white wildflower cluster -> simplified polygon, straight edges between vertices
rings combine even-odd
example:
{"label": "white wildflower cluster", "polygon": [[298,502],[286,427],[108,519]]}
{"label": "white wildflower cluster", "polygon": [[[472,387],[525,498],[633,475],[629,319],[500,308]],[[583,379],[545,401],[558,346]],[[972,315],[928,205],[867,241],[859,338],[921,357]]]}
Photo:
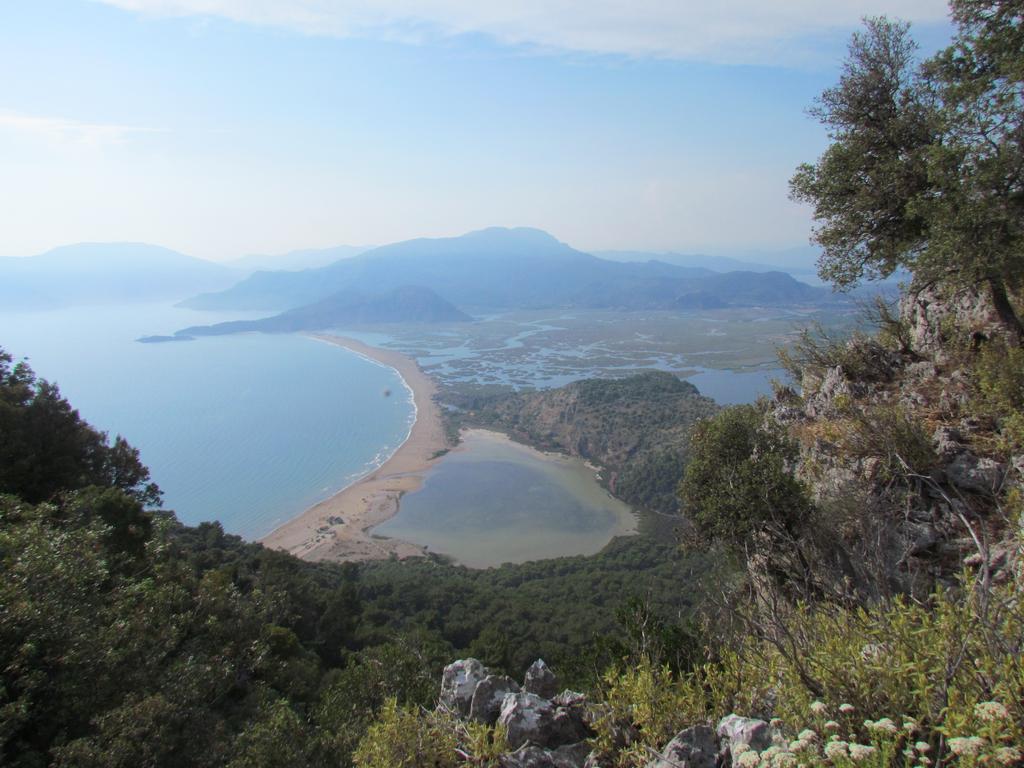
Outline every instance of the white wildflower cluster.
{"label": "white wildflower cluster", "polygon": [[955,755],[962,757],[976,756],[980,752],[984,745],[984,740],[978,736],[972,736],[968,737],[956,737],[948,739],[948,745],[951,752]]}
{"label": "white wildflower cluster", "polygon": [[828,712],[826,705],[822,702],[816,700],[810,704],[809,708],[812,714],[819,716],[826,716]]}
{"label": "white wildflower cluster", "polygon": [[870,733],[881,735],[895,735],[898,731],[894,722],[889,718],[882,718],[876,721],[864,720],[864,726]]}
{"label": "white wildflower cluster", "polygon": [[872,757],[876,751],[875,747],[853,743],[849,745],[849,751],[851,759],[855,762],[862,762]]}
{"label": "white wildflower cluster", "polygon": [[849,757],[849,746],[848,742],[837,739],[828,742],[824,748],[824,753],[827,758],[834,762],[843,760]]}
{"label": "white wildflower cluster", "polygon": [[994,759],[997,764],[1003,766],[1013,766],[1018,764],[1024,757],[1020,748],[1016,746],[1008,746],[997,749],[994,755]]}
{"label": "white wildflower cluster", "polygon": [[984,722],[990,722],[1006,720],[1010,717],[1009,713],[1005,706],[999,702],[995,701],[985,701],[974,706],[974,715]]}

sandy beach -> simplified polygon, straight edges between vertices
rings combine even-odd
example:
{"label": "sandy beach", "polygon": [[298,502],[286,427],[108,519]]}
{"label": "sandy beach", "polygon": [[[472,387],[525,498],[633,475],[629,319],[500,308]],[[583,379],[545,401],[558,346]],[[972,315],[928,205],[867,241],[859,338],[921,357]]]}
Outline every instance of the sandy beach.
{"label": "sandy beach", "polygon": [[261,542],[268,547],[287,551],[306,560],[352,561],[388,558],[393,555],[401,558],[424,555],[424,549],[406,542],[372,537],[367,531],[396,514],[401,494],[417,489],[438,452],[448,447],[441,421],[439,408],[434,399],[436,385],[411,358],[393,351],[371,347],[353,339],[325,334],[314,334],[316,339],[340,346],[395,369],[412,391],[417,417],[406,441],[379,468],[266,535]]}

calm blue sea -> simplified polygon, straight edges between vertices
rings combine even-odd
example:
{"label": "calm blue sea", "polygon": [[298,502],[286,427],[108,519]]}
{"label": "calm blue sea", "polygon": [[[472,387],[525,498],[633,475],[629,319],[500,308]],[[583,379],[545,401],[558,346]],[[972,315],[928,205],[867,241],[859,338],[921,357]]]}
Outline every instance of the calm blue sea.
{"label": "calm blue sea", "polygon": [[56,383],[85,419],[111,434],[122,434],[137,448],[164,493],[164,506],[188,524],[219,519],[226,530],[253,540],[343,487],[381,462],[404,440],[415,413],[408,392],[395,372],[343,349],[297,335],[241,335],[162,344],[139,344],[133,340],[142,335],[167,334],[186,326],[247,316],[203,313],[164,306],[137,305],[124,307],[86,307],[47,312],[0,313],[0,345],[18,358],[26,356],[37,374]]}

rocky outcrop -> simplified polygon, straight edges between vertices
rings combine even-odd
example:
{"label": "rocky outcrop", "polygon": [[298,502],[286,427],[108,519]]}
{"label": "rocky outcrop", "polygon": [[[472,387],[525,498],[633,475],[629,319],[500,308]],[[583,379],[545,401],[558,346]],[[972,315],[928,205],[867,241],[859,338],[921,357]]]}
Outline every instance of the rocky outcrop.
{"label": "rocky outcrop", "polygon": [[482,663],[475,659],[456,660],[443,670],[440,698],[440,704],[454,714],[464,718],[469,716],[472,701],[477,685],[488,676],[488,672]]}
{"label": "rocky outcrop", "polygon": [[738,754],[742,746],[757,751],[763,751],[773,744],[773,733],[769,723],[759,719],[741,717],[732,713],[720,721],[716,729],[716,734],[722,741],[722,749],[728,749],[730,754]]}
{"label": "rocky outcrop", "polygon": [[946,360],[952,343],[967,338],[977,341],[1004,338],[1007,333],[987,292],[976,288],[964,288],[957,290],[943,289],[933,285],[908,290],[900,299],[899,316],[909,330],[910,346],[916,353],[942,362]]}
{"label": "rocky outcrop", "polygon": [[499,760],[501,768],[578,768],[586,764],[590,750],[588,745],[582,743],[573,745],[562,746],[554,750],[546,750],[532,746],[527,746],[514,752],[502,756]]}
{"label": "rocky outcrop", "polygon": [[522,692],[506,695],[497,722],[506,729],[509,745],[515,748],[530,744],[541,747],[554,748],[579,742],[587,737],[587,729],[581,712],[578,708],[557,706],[554,702],[531,693]]}
{"label": "rocky outcrop", "polygon": [[[890,593],[928,594],[939,583],[955,580],[964,560],[979,548],[975,537],[998,543],[1003,515],[996,514],[1001,494],[1024,481],[1011,456],[999,455],[995,423],[978,414],[979,389],[974,361],[986,345],[1005,342],[1006,332],[985,291],[944,292],[932,287],[906,292],[901,301],[897,324],[891,317],[878,337],[856,336],[844,344],[823,344],[800,357],[799,389],[777,393],[767,417],[785,426],[800,448],[794,471],[809,489],[818,509],[821,531],[801,533],[805,548],[795,568],[814,571],[814,592],[871,599]],[[768,569],[778,569],[786,553],[765,563],[765,574],[751,574],[766,584]]]}
{"label": "rocky outcrop", "polygon": [[526,672],[523,686],[525,691],[546,698],[554,697],[558,689],[558,682],[555,675],[542,659],[538,659],[530,666]]}
{"label": "rocky outcrop", "polygon": [[[463,720],[472,720],[504,728],[510,751],[499,756],[497,764],[503,768],[600,768],[608,756],[594,750],[590,740],[595,734],[590,725],[611,715],[608,705],[591,705],[584,694],[568,690],[552,694],[558,680],[553,671],[540,659],[527,670],[522,686],[507,676],[492,674],[478,659],[457,660],[445,668],[442,680],[442,693],[438,708]],[[730,768],[732,757],[748,750],[761,751],[786,743],[783,735],[764,720],[730,714],[712,727],[705,723],[698,723],[681,731],[659,750],[649,749],[650,758],[646,768]],[[636,742],[638,733],[623,730],[621,739],[613,738],[613,749],[622,749]]]}
{"label": "rocky outcrop", "polygon": [[660,752],[657,757],[647,764],[647,768],[717,768],[718,762],[719,744],[713,729],[706,725],[698,725],[686,729],[675,736]]}
{"label": "rocky outcrop", "polygon": [[590,752],[587,740],[593,734],[589,726],[586,696],[568,690],[556,695],[558,677],[542,660],[537,660],[527,671],[522,688],[511,678],[493,674],[477,659],[463,659],[448,665],[443,672],[439,708],[465,720],[471,719],[485,724],[502,726],[506,731],[508,743],[513,751],[501,757],[500,764],[508,768],[582,768]]}
{"label": "rocky outcrop", "polygon": [[509,694],[519,693],[520,687],[515,681],[506,676],[488,675],[478,682],[472,694],[468,718],[489,725],[494,725],[500,715],[505,697]]}

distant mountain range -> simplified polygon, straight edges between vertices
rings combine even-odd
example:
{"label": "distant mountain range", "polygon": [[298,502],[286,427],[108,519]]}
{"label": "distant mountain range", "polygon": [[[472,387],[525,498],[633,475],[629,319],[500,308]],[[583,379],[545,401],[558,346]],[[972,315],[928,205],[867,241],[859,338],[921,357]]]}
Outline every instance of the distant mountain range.
{"label": "distant mountain range", "polygon": [[322,267],[342,259],[351,258],[371,249],[371,246],[352,246],[343,245],[326,248],[294,250],[284,254],[272,255],[253,254],[225,262],[227,266],[247,272],[261,271],[292,271]]}
{"label": "distant mountain range", "polygon": [[803,284],[785,273],[742,271],[718,273],[704,267],[685,267],[658,261],[632,262],[610,261],[574,249],[541,230],[526,228],[491,228],[452,238],[417,239],[380,247],[321,268],[290,272],[257,272],[228,290],[200,295],[183,302],[183,306],[198,309],[237,310],[286,310],[311,304],[341,291],[381,292],[409,285],[425,286],[458,307],[535,308],[695,309],[741,305],[773,305],[813,303],[832,300],[829,291]]}
{"label": "distant mountain range", "polygon": [[806,284],[766,264],[730,258],[633,251],[606,252],[614,260],[580,252],[538,229],[496,227],[449,238],[410,240],[367,250],[354,246],[302,250],[276,256],[249,256],[220,264],[196,258],[161,247],[138,243],[85,243],[61,247],[31,258],[0,258],[0,307],[15,309],[45,309],[63,306],[173,300],[198,309],[285,311],[309,306],[342,292],[374,298],[412,285],[427,289],[454,307],[508,309],[581,308],[640,310],[663,309],[711,309],[731,306],[811,304],[835,300],[828,290]]}
{"label": "distant mountain range", "polygon": [[244,332],[278,333],[320,330],[366,324],[464,322],[472,319],[429,289],[415,286],[407,286],[381,294],[364,294],[356,291],[344,290],[325,299],[263,319],[225,322],[207,326],[195,326],[179,330],[174,337],[153,338],[149,340],[169,341],[184,337],[223,335]]}
{"label": "distant mountain range", "polygon": [[188,256],[166,248],[139,243],[83,243],[56,248],[38,256],[21,258],[0,258],[0,306],[10,309],[44,309],[75,305],[122,303],[180,299],[198,292],[224,289],[236,282],[242,274],[226,266]]}
{"label": "distant mountain range", "polygon": [[607,251],[592,251],[593,255],[608,260],[624,262],[639,262],[656,261],[683,267],[704,269],[716,272],[745,271],[753,272],[790,271],[779,266],[746,261],[730,257],[699,254],[685,254],[673,252],[657,252],[622,250],[609,250]]}

